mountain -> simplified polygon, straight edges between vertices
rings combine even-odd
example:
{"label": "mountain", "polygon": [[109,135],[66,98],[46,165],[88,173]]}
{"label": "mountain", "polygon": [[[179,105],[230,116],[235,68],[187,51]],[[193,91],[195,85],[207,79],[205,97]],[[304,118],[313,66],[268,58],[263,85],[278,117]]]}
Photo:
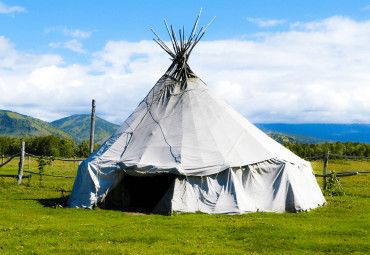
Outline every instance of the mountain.
{"label": "mountain", "polygon": [[[21,137],[37,137],[51,135],[55,135],[61,137],[68,137],[74,139],[78,144],[83,140],[90,140],[90,115],[74,115],[54,121],[50,123],[35,118],[10,111],[4,110],[0,110],[0,136]],[[117,130],[119,126],[104,120],[96,116],[95,123],[95,143],[98,143],[108,138]]]}
{"label": "mountain", "polygon": [[315,137],[306,135],[292,133],[279,131],[269,129],[261,128],[260,127],[261,130],[280,143],[284,144],[285,143],[303,143],[314,144],[318,144],[326,142],[336,142],[332,140],[328,140]]}
{"label": "mountain", "polygon": [[71,136],[65,132],[58,128],[52,125],[47,122],[31,117],[14,112],[5,110],[0,110],[0,135],[4,136],[17,137],[35,137],[51,135],[55,135],[61,137],[67,137],[71,138]]}
{"label": "mountain", "polygon": [[[293,143],[297,142],[304,143],[318,143],[339,141],[344,142],[348,141],[357,142],[370,143],[370,124],[307,124],[257,123],[256,126],[276,140],[281,143],[285,143],[289,142]],[[84,140],[89,140],[90,136],[90,115],[74,115],[54,121],[50,123],[31,117],[14,112],[5,110],[0,110],[0,135],[14,137],[36,137],[50,135],[52,134],[61,137],[67,137],[72,138],[77,142]],[[99,117],[96,117],[95,128],[95,143],[100,143],[114,133],[120,127]]]}
{"label": "mountain", "polygon": [[370,124],[294,124],[272,123],[267,124],[265,123],[257,123],[256,126],[261,129],[266,130],[272,130],[284,133],[288,136],[291,136],[287,133],[303,135],[325,140],[347,142],[345,141],[355,142],[370,143]]}
{"label": "mountain", "polygon": [[[91,119],[90,115],[84,114],[82,115],[74,115],[57,120],[51,122],[51,124],[67,133],[71,135],[76,142],[80,142],[83,140],[90,140],[90,133]],[[94,142],[99,143],[104,140],[110,137],[119,127],[119,125],[114,124],[107,121],[101,118],[96,116],[95,119],[95,129]]]}
{"label": "mountain", "polygon": [[299,142],[300,141],[295,140],[294,138],[278,134],[268,134],[270,137],[281,144],[286,144],[290,143],[295,144]]}

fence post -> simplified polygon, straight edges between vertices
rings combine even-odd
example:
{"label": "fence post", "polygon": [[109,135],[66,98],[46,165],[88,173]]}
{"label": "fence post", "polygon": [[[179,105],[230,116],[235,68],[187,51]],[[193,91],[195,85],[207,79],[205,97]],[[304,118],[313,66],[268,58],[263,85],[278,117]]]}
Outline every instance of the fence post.
{"label": "fence post", "polygon": [[[323,175],[326,175],[327,173],[327,168],[329,159],[330,151],[328,150],[325,151],[324,162]],[[323,179],[323,189],[326,190],[327,184],[327,177],[324,176]]]}
{"label": "fence post", "polygon": [[30,169],[30,156],[28,156],[28,169]]}
{"label": "fence post", "polygon": [[2,165],[4,162],[4,155],[2,155]]}
{"label": "fence post", "polygon": [[76,165],[76,157],[74,157],[74,168]]}
{"label": "fence post", "polygon": [[18,185],[21,184],[23,173],[24,162],[25,150],[25,142],[23,141],[21,141],[20,158],[19,166],[18,177],[17,183]]}

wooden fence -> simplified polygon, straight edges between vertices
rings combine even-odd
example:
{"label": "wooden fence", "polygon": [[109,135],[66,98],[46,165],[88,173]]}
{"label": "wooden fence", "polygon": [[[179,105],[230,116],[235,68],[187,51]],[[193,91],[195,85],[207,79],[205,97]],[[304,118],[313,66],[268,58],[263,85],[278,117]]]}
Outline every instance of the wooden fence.
{"label": "wooden fence", "polygon": [[[0,177],[10,177],[17,178],[18,185],[21,184],[22,178],[30,178],[32,175],[23,175],[23,172],[54,177],[67,178],[76,178],[73,176],[59,176],[33,172],[24,170],[24,164],[25,156],[28,156],[28,169],[30,169],[30,157],[34,157],[49,160],[68,161],[72,161],[76,166],[76,162],[80,162],[85,159],[55,159],[51,157],[44,157],[31,154],[25,152],[25,142],[21,141],[20,153],[15,154],[10,156],[8,160],[4,163],[4,155],[2,155],[2,162],[0,168],[7,164],[16,157],[20,156],[18,175],[0,175]],[[323,189],[325,190],[327,186],[327,178],[332,176],[332,173],[327,173],[327,169],[329,161],[329,156],[336,157],[346,158],[353,159],[370,159],[370,157],[348,156],[344,155],[332,154],[327,150],[324,154],[316,156],[307,157],[303,159],[323,159],[324,161],[323,174],[315,174],[316,177],[323,177]],[[340,172],[336,173],[336,177],[344,177],[348,176],[357,175],[360,173],[370,173],[370,171],[350,171],[346,172]]]}
{"label": "wooden fence", "polygon": [[[334,157],[338,157],[352,159],[370,159],[370,157],[352,156],[340,155],[336,154],[332,154],[327,150],[324,154],[316,156],[309,157],[303,158],[306,159],[323,159],[324,161],[323,174],[315,174],[316,177],[323,177],[323,189],[325,190],[327,187],[327,178],[332,176],[332,174],[331,173],[327,173],[327,169],[329,161],[330,156]],[[335,173],[336,177],[343,177],[357,175],[360,173],[370,173],[370,171],[349,171],[347,172],[341,172]],[[340,186],[339,182],[337,179],[338,186]]]}
{"label": "wooden fence", "polygon": [[80,162],[84,160],[85,159],[76,159],[78,158],[70,159],[55,159],[51,157],[44,157],[35,155],[28,153],[25,152],[25,142],[21,140],[20,152],[10,156],[8,160],[4,162],[4,155],[2,155],[2,161],[0,165],[0,168],[6,165],[7,164],[12,160],[17,157],[21,157],[20,158],[18,166],[18,175],[0,175],[0,177],[10,177],[17,178],[17,185],[21,184],[22,179],[25,178],[31,178],[31,175],[23,175],[24,172],[29,173],[40,175],[55,177],[66,178],[75,178],[75,176],[71,176],[51,175],[42,173],[38,173],[25,170],[24,171],[24,166],[25,156],[28,156],[28,169],[30,169],[30,158],[33,157],[40,158],[48,160],[67,161],[73,161],[75,167],[76,163],[76,162]]}

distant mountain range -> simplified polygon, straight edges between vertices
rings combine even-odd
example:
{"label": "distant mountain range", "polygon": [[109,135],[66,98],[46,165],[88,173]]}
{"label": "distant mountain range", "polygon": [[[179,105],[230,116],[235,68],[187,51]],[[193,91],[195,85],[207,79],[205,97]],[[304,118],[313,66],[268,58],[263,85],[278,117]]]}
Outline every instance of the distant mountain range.
{"label": "distant mountain range", "polygon": [[298,134],[306,136],[312,136],[310,137],[318,140],[316,141],[310,139],[306,142],[311,141],[314,143],[319,143],[323,141],[336,141],[347,142],[345,141],[357,142],[370,143],[370,124],[291,124],[273,123],[269,124],[259,123],[255,125],[261,129],[266,130],[270,130],[274,132],[280,132],[288,136],[291,134]]}
{"label": "distant mountain range", "polygon": [[61,137],[67,137],[72,138],[72,136],[51,124],[47,122],[31,117],[14,112],[4,110],[0,110],[0,135],[4,136],[17,137],[35,137],[51,135],[55,135]]}
{"label": "distant mountain range", "polygon": [[[90,139],[90,126],[91,124],[90,115],[74,115],[54,121],[50,123],[28,116],[23,115],[18,113],[4,110],[0,110],[0,136],[21,137],[35,137],[51,135],[55,135],[61,137],[68,137],[75,140],[79,144],[82,140],[86,140]],[[95,117],[95,143],[99,143],[108,138],[117,130],[119,126],[104,120],[97,116]]]}
{"label": "distant mountain range", "polygon": [[[274,123],[270,124],[260,123],[255,124],[255,125],[280,143],[293,143],[297,142],[302,143],[317,143],[341,141],[344,142],[348,141],[370,143],[370,124],[286,124]],[[88,140],[90,136],[90,115],[85,114],[79,115],[74,115],[57,120],[50,123],[14,112],[4,110],[0,110],[0,136],[23,137],[38,137],[52,134],[61,137],[68,137],[74,139],[78,144],[83,140]],[[111,123],[99,117],[96,117],[95,128],[95,143],[99,143],[108,138],[120,127],[118,125]]]}
{"label": "distant mountain range", "polygon": [[[76,142],[81,142],[82,140],[86,140],[90,139],[91,120],[91,116],[86,114],[87,115],[74,115],[57,120],[49,123],[59,128],[65,132],[71,135]],[[101,118],[96,116],[95,121],[95,128],[94,137],[95,143],[99,143],[104,140],[110,137],[119,127],[118,125],[109,122]]]}
{"label": "distant mountain range", "polygon": [[331,140],[323,139],[311,136],[286,132],[278,131],[264,128],[260,128],[261,130],[280,143],[284,144],[285,143],[303,143],[314,144],[318,144],[326,142],[335,142],[337,141]]}

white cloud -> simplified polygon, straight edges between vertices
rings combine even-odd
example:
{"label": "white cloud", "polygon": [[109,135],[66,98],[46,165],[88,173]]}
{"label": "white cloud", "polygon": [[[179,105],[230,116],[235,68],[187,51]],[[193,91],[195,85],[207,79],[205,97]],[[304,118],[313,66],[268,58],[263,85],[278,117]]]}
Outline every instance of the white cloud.
{"label": "white cloud", "polygon": [[49,43],[49,46],[53,48],[63,48],[68,49],[75,52],[80,53],[86,53],[86,50],[83,49],[83,47],[82,43],[81,43],[75,39],[72,39],[72,40],[65,42]]}
{"label": "white cloud", "polygon": [[25,8],[18,6],[8,6],[6,5],[2,2],[0,2],[0,14],[10,14],[18,12],[25,12],[26,10]]}
{"label": "white cloud", "polygon": [[49,43],[49,47],[56,48],[61,48],[68,49],[74,52],[81,53],[86,53],[86,49],[83,49],[83,44],[79,41],[85,39],[90,38],[93,32],[91,31],[84,31],[77,29],[70,29],[58,27],[51,27],[51,28],[44,29],[46,33],[55,32],[57,32],[69,37],[78,38],[79,38],[79,40],[75,39],[72,39],[68,41],[64,42],[53,42]]}
{"label": "white cloud", "polygon": [[65,29],[64,28],[63,33],[66,35],[79,38],[89,38],[92,34],[94,32],[88,31],[84,31],[77,29],[73,30]]}
{"label": "white cloud", "polygon": [[[370,123],[370,50],[368,44],[370,40],[370,21],[359,22],[343,17],[333,17],[320,21],[298,24],[289,31],[264,34],[258,42],[234,40],[224,41],[201,41],[190,57],[189,65],[216,93],[252,122],[323,123]],[[62,58],[57,55],[28,55],[16,50],[9,39],[0,36],[0,105],[0,109],[9,109],[50,121],[73,114],[90,112],[91,99],[97,99],[97,115],[121,124],[170,65],[167,54],[152,41],[133,42],[118,41],[109,41],[102,50],[93,54],[91,64],[85,66],[79,65],[62,65]],[[65,47],[64,43],[54,47]],[[77,44],[76,50],[83,48]]]}
{"label": "white cloud", "polygon": [[62,47],[63,43],[59,42],[57,43],[49,43],[49,45],[47,46],[54,48],[58,48]]}
{"label": "white cloud", "polygon": [[47,54],[43,55],[34,55],[21,52],[16,50],[14,44],[7,38],[0,36],[0,70],[13,70],[8,74],[10,75],[14,73],[21,72],[27,72],[30,70],[43,66],[54,65],[58,65],[63,64],[62,58],[58,55]]}
{"label": "white cloud", "polygon": [[64,44],[64,47],[71,50],[75,52],[81,53],[85,53],[86,51],[83,49],[82,48],[83,45],[78,41],[74,39],[69,41]]}
{"label": "white cloud", "polygon": [[263,20],[261,19],[248,17],[247,20],[258,25],[260,27],[270,27],[279,25],[285,23],[285,20],[273,20],[275,19],[267,20]]}
{"label": "white cloud", "polygon": [[66,36],[77,38],[82,38],[84,39],[92,37],[90,36],[96,31],[85,31],[78,29],[71,29],[60,27],[49,27],[45,29],[46,34],[47,33],[54,32],[60,33]]}

